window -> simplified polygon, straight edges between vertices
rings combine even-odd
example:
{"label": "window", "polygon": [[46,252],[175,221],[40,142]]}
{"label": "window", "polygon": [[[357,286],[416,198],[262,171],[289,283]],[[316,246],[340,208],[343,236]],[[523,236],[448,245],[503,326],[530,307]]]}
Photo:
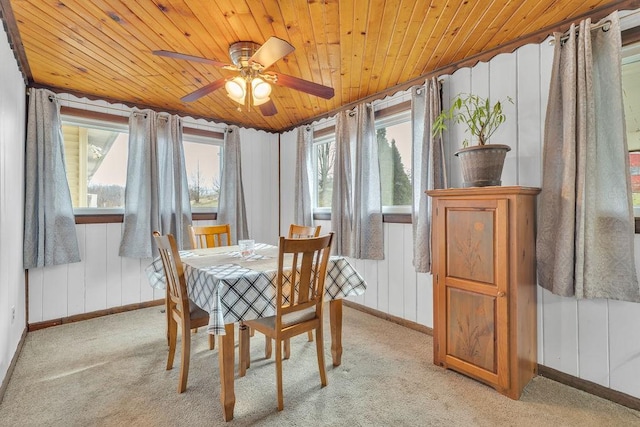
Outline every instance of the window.
{"label": "window", "polygon": [[315,178],[314,187],[316,193],[314,199],[317,208],[323,208],[326,210],[331,208],[333,184],[334,169],[335,151],[336,147],[335,140],[335,133],[329,136],[320,138],[314,141],[313,158],[313,162],[315,170]]}
{"label": "window", "polygon": [[124,193],[126,177],[128,130],[126,125],[94,122],[90,124],[71,118],[63,117],[62,126],[65,148],[66,171],[74,209],[93,208],[122,209],[124,205]]}
{"label": "window", "polygon": [[630,166],[631,180],[634,211],[636,217],[640,217],[640,43],[635,43],[623,47],[622,54],[623,58],[622,63],[622,76],[623,96],[625,112],[626,127]]}
{"label": "window", "polygon": [[[387,116],[382,113],[376,115],[384,117],[376,118],[376,134],[378,147],[381,181],[381,192],[383,209],[384,213],[409,213],[412,200],[412,190],[411,159],[412,141],[410,115],[410,110]],[[316,211],[328,211],[331,207],[335,153],[335,133],[327,134],[322,131],[318,131],[323,136],[315,137],[313,155],[315,199]]]}
{"label": "window", "polygon": [[376,120],[376,130],[380,168],[381,186],[381,199],[385,212],[410,212],[410,207],[412,203],[412,187],[411,162],[412,140],[410,116],[410,111]]}
{"label": "window", "polygon": [[[128,153],[128,124],[124,122],[112,122],[63,114],[62,127],[65,149],[66,172],[75,213],[107,213],[122,212],[124,206]],[[211,137],[184,133],[183,138],[186,171],[191,204],[193,212],[211,212],[216,210],[218,203],[222,154],[222,141]]]}
{"label": "window", "polygon": [[204,137],[189,135],[183,135],[183,143],[188,184],[191,206],[193,212],[210,212],[217,210],[220,187],[222,152],[222,141]]}

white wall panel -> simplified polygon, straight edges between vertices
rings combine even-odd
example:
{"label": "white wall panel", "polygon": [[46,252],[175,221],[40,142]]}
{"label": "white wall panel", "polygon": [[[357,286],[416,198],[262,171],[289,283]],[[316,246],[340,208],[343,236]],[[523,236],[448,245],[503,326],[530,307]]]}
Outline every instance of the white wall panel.
{"label": "white wall panel", "polygon": [[363,278],[367,284],[367,288],[364,295],[364,300],[363,305],[370,307],[378,307],[378,268],[379,262],[372,260],[366,260],[364,264],[364,270],[358,272],[363,276]]}
{"label": "white wall panel", "polygon": [[608,344],[609,340],[608,331],[608,307],[607,300],[601,299],[595,300],[578,300],[577,304],[578,316],[577,320],[578,324],[578,355],[579,377],[591,381],[606,387],[609,386],[609,354]]}
{"label": "white wall panel", "polygon": [[88,312],[102,310],[107,308],[107,224],[87,224],[85,227],[85,272],[84,276],[85,294],[85,311]]}
{"label": "white wall panel", "polygon": [[[501,101],[502,108],[507,118],[491,138],[490,141],[493,144],[503,144],[508,145],[512,148],[507,154],[505,159],[502,176],[502,185],[514,185],[518,184],[518,160],[519,156],[518,129],[518,119],[515,102],[517,101],[517,95],[516,91],[517,83],[517,76],[516,55],[510,54],[501,54],[492,59],[489,65],[489,98],[492,103]],[[508,102],[508,98],[512,99],[514,104]],[[473,73],[475,76],[475,68]]]}
{"label": "white wall panel", "polygon": [[[295,182],[295,174],[297,134],[297,130],[293,130],[281,135],[280,143],[280,166],[281,170],[280,181],[281,205],[280,235],[285,235],[288,233],[289,225],[294,222]],[[323,225],[323,229],[329,230],[330,224],[325,227]],[[320,223],[315,224],[320,226]]]}
{"label": "white wall panel", "polygon": [[543,343],[545,351],[544,361],[546,366],[572,375],[577,376],[579,371],[577,350],[578,346],[577,325],[577,303],[575,299],[562,297],[553,294],[545,290],[543,292],[542,304],[544,305],[544,311],[543,315],[545,327],[543,335]]}
{"label": "white wall panel", "polygon": [[538,45],[527,45],[516,52],[517,63],[517,94],[514,100],[516,104],[514,113],[517,113],[517,151],[518,175],[516,184],[526,186],[539,187],[541,183],[541,170],[542,130],[540,126],[543,113],[540,101],[540,58]]}
{"label": "white wall panel", "polygon": [[69,297],[68,290],[68,265],[57,265],[44,268],[45,274],[43,285],[43,305],[42,316],[43,320],[55,319],[68,316],[68,301]]}
{"label": "white wall panel", "polygon": [[118,307],[122,305],[122,259],[118,254],[122,231],[122,223],[111,223],[106,225],[106,240],[105,244],[106,252],[106,308]]}
{"label": "white wall panel", "polygon": [[388,310],[389,314],[403,318],[405,313],[404,274],[404,262],[403,264],[404,252],[403,233],[402,228],[407,226],[400,224],[387,224],[388,232],[388,243],[389,251],[385,258],[388,263],[388,294],[389,306]]}
{"label": "white wall panel", "polygon": [[433,326],[433,277],[431,274],[423,273],[417,273],[416,300],[416,323],[432,328]]}
{"label": "white wall panel", "polygon": [[37,268],[29,270],[28,281],[29,294],[28,299],[28,317],[27,321],[30,323],[43,321],[43,307],[44,289],[43,285],[44,277],[44,270],[41,268]]}
{"label": "white wall panel", "polygon": [[[85,279],[85,267],[86,263],[85,244],[85,237],[86,225],[76,225],[76,231],[81,262],[68,264],[60,267],[65,267],[68,277],[68,281],[64,290],[66,292],[67,302],[66,310],[62,312],[58,317],[63,317],[80,314],[85,312]],[[47,274],[44,283],[45,288],[50,285]],[[48,300],[45,298],[45,304],[48,304]],[[45,267],[45,272],[49,269]]]}
{"label": "white wall panel", "polygon": [[126,305],[141,302],[140,286],[139,286],[141,277],[140,274],[140,259],[121,257],[122,267],[122,305]]}
{"label": "white wall panel", "polygon": [[[461,174],[461,169],[458,159],[453,155],[456,151],[463,147],[463,140],[470,138],[470,135],[458,126],[449,126],[448,131],[443,134],[444,139],[446,159],[448,170],[448,185],[450,188],[461,187],[463,182]],[[471,71],[467,68],[458,70],[446,80],[443,87],[443,109],[450,109],[451,101],[460,93],[470,93],[472,89],[471,82]]]}
{"label": "white wall panel", "polygon": [[608,326],[609,330],[610,374],[610,387],[633,396],[640,398],[640,304],[634,303],[609,300],[609,319]]}
{"label": "white wall panel", "polygon": [[[413,226],[399,225],[400,228],[399,238],[402,238],[402,250],[403,286],[404,312],[402,317],[413,322],[417,322],[417,304],[416,300],[417,294],[417,277],[413,263]],[[399,224],[388,224],[391,225],[397,225]]]}

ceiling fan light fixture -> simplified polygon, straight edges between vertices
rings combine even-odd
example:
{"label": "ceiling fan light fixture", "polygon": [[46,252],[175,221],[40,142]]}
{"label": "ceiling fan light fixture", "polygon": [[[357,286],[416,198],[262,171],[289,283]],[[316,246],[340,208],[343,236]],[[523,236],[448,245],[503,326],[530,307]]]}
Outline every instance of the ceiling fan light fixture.
{"label": "ceiling fan light fixture", "polygon": [[[254,101],[259,100],[268,100],[272,89],[270,84],[261,78],[260,77],[256,77],[251,80],[252,92]],[[261,105],[257,104],[254,102],[255,105]]]}
{"label": "ceiling fan light fixture", "polygon": [[239,103],[244,105],[244,102],[246,94],[246,83],[245,79],[240,76],[237,76],[232,79],[228,80],[225,84],[225,88],[229,97],[233,100]]}

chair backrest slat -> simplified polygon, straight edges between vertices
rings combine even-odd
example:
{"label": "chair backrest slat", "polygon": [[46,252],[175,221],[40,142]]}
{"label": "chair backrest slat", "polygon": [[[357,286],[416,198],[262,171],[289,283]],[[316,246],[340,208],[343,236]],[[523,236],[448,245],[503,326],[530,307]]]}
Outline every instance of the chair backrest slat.
{"label": "chair backrest slat", "polygon": [[192,247],[193,249],[202,248],[206,248],[222,246],[231,246],[231,239],[230,224],[218,224],[220,225],[204,226],[189,226]]}
{"label": "chair backrest slat", "polygon": [[307,238],[318,237],[320,234],[321,226],[317,226],[313,227],[309,226],[304,226],[295,224],[291,224],[289,231],[288,238]]}

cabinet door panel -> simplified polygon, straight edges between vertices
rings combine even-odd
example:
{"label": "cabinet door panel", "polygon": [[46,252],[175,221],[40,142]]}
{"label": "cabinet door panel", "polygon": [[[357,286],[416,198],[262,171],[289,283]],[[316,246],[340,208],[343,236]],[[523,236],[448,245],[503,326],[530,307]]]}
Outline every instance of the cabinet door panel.
{"label": "cabinet door panel", "polygon": [[446,239],[447,277],[454,277],[492,284],[495,283],[494,265],[495,249],[494,222],[495,210],[476,210],[449,208],[447,212],[447,235]]}
{"label": "cabinet door panel", "polygon": [[495,297],[453,288],[448,288],[447,309],[447,354],[465,361],[490,372],[496,373],[496,326],[495,322],[496,314]]}

